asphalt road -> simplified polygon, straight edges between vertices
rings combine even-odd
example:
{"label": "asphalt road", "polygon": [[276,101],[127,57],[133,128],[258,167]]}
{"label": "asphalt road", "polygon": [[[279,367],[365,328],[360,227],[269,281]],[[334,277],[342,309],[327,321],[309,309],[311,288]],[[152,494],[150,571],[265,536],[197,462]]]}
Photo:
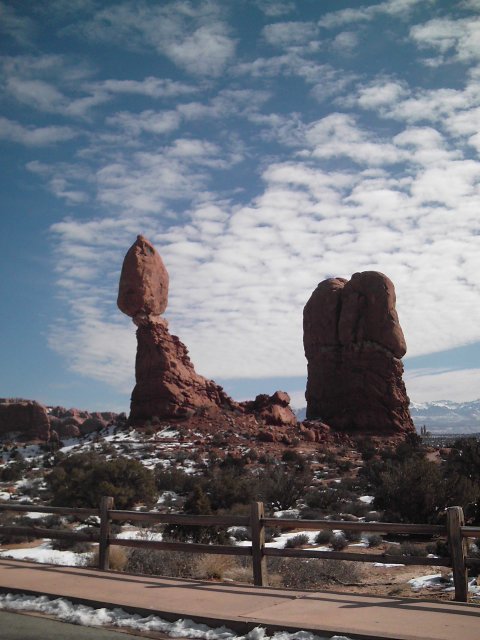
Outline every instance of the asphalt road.
{"label": "asphalt road", "polygon": [[97,628],[87,627],[71,624],[36,616],[0,611],[0,640],[123,640],[139,640],[139,636]]}

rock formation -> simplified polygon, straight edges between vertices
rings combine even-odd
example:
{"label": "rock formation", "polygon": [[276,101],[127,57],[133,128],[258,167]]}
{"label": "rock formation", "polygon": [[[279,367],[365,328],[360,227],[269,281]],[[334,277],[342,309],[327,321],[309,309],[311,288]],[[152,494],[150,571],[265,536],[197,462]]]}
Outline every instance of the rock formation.
{"label": "rock formation", "polygon": [[0,436],[11,436],[15,439],[26,440],[33,440],[37,439],[47,441],[50,437],[50,426],[48,414],[46,407],[35,401],[20,399],[6,399],[0,399]]}
{"label": "rock formation", "polygon": [[406,345],[395,307],[395,292],[393,284],[386,276],[378,272],[371,271],[354,274],[350,281],[340,278],[331,278],[320,283],[305,306],[303,316],[305,353],[308,363],[308,376],[306,393],[307,407],[307,419],[319,418],[335,429],[352,432],[358,431],[382,434],[413,432],[414,428],[408,408],[409,403],[402,377],[403,371],[402,357],[406,352]]}
{"label": "rock formation", "polygon": [[187,418],[202,409],[221,408],[234,408],[238,406],[219,386],[196,373],[185,346],[176,336],[169,334],[167,321],[159,316],[166,309],[168,294],[168,274],[161,258],[151,243],[142,236],[138,236],[136,241],[126,254],[121,273],[117,303],[120,310],[129,315],[137,326],[136,385],[132,393],[130,419],[133,424],[155,417],[164,418]]}
{"label": "rock formation", "polygon": [[292,426],[296,425],[298,421],[294,413],[290,407],[290,396],[285,391],[276,391],[273,395],[269,396],[266,394],[260,394],[256,396],[255,400],[242,403],[242,405],[247,412],[257,414],[267,425],[280,426]]}

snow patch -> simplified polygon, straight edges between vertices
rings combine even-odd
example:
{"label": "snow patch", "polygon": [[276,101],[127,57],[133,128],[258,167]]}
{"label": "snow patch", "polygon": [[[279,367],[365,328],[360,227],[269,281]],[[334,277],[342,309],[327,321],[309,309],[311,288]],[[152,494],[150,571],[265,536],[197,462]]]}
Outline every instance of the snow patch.
{"label": "snow patch", "polygon": [[44,595],[38,597],[14,594],[0,594],[0,609],[15,611],[32,611],[52,616],[66,622],[86,626],[109,626],[121,629],[130,629],[141,632],[155,631],[164,633],[175,638],[186,638],[212,640],[350,640],[345,636],[318,636],[308,631],[299,631],[294,633],[278,632],[269,637],[263,627],[257,627],[244,636],[237,635],[231,630],[224,626],[215,629],[188,619],[180,619],[174,622],[168,622],[155,615],[144,617],[137,614],[129,614],[120,608],[110,609],[102,608],[96,609],[83,605],[75,605],[71,602],[63,598],[50,599]]}

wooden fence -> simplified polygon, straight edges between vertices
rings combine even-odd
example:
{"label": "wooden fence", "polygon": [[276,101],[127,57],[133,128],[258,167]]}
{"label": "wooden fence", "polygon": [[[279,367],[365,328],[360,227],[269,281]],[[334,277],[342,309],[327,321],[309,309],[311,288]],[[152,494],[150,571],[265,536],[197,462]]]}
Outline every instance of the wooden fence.
{"label": "wooden fence", "polygon": [[[468,570],[470,566],[480,567],[480,559],[468,556],[468,538],[480,537],[480,527],[465,526],[462,507],[448,507],[446,525],[411,524],[374,522],[358,522],[323,520],[303,520],[265,517],[264,506],[260,501],[252,503],[249,516],[167,514],[155,512],[116,510],[112,497],[103,497],[99,509],[0,504],[0,511],[31,512],[60,515],[69,515],[81,518],[97,515],[100,519],[100,532],[78,532],[32,526],[0,526],[0,534],[20,535],[94,542],[99,543],[99,570],[109,570],[109,547],[114,546],[206,554],[217,554],[250,556],[252,561],[254,585],[263,586],[268,584],[266,560],[268,556],[323,559],[365,562],[378,562],[409,565],[428,565],[452,567],[455,592],[454,600],[468,602]],[[319,531],[337,529],[353,531],[445,537],[448,543],[450,556],[441,558],[432,558],[402,555],[363,553],[343,551],[321,551],[310,549],[265,547],[265,528],[269,527]],[[119,538],[111,534],[111,523],[116,521],[142,522],[209,527],[223,527],[242,526],[251,528],[251,546],[236,546],[144,540]]]}

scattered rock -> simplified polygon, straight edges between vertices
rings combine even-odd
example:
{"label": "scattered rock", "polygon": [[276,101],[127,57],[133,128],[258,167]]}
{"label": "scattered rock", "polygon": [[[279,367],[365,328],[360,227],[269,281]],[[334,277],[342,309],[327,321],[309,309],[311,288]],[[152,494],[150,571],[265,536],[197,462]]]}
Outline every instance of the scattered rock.
{"label": "scattered rock", "polygon": [[266,394],[260,394],[256,396],[255,400],[242,403],[242,405],[247,412],[252,412],[259,416],[266,424],[278,426],[293,426],[297,424],[297,418],[289,405],[290,401],[290,396],[285,391],[276,391],[273,395],[269,396]]}
{"label": "scattered rock", "polygon": [[331,278],[320,283],[304,308],[304,348],[308,363],[307,400],[307,419],[320,418],[337,430],[352,432],[358,431],[387,434],[415,432],[408,408],[409,402],[402,376],[403,365],[400,359],[406,352],[406,345],[395,307],[395,292],[393,284],[386,276],[378,272],[355,273],[350,281],[340,278]]}

